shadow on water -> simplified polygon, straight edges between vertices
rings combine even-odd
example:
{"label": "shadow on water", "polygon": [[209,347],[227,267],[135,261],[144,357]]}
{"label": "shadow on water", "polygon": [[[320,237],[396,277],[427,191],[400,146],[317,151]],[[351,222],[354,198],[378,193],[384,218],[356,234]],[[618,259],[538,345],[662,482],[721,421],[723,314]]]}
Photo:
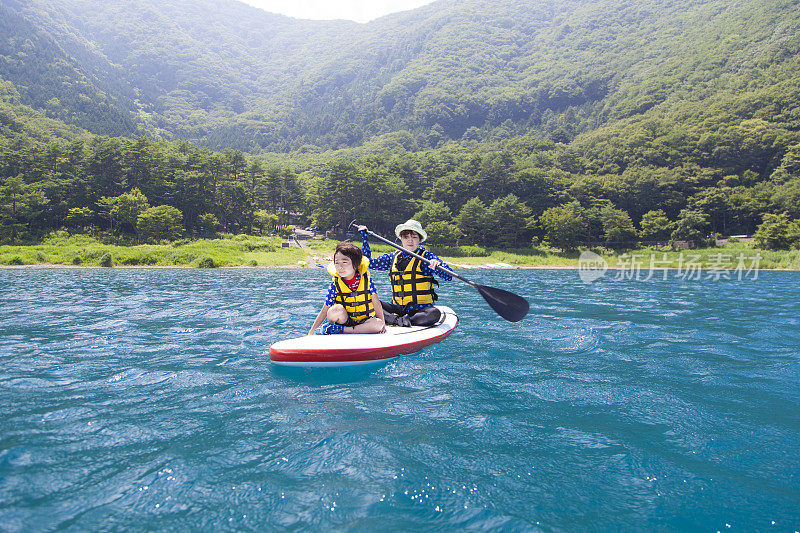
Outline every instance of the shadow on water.
{"label": "shadow on water", "polygon": [[387,361],[363,365],[342,367],[320,367],[308,368],[277,365],[271,363],[269,367],[271,375],[277,379],[296,384],[300,383],[311,386],[331,385],[355,383],[361,383],[370,378],[377,378],[379,373],[386,365]]}

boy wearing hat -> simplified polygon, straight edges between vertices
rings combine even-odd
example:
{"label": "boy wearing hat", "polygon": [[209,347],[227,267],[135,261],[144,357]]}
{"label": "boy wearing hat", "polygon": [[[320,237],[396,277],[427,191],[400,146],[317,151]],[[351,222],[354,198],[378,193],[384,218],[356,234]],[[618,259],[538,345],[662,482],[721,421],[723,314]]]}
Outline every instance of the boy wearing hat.
{"label": "boy wearing hat", "polygon": [[413,325],[420,326],[436,324],[442,313],[434,306],[434,302],[438,297],[434,290],[434,285],[439,285],[434,275],[446,281],[452,280],[452,276],[436,267],[450,268],[439,257],[419,245],[427,239],[427,234],[418,221],[411,219],[396,226],[395,233],[400,240],[404,250],[415,253],[429,260],[430,265],[404,252],[389,252],[375,259],[371,258],[371,250],[369,246],[366,226],[358,226],[362,239],[363,255],[369,259],[369,269],[389,271],[393,297],[391,302],[381,302],[384,312],[385,323],[389,325],[409,326]]}

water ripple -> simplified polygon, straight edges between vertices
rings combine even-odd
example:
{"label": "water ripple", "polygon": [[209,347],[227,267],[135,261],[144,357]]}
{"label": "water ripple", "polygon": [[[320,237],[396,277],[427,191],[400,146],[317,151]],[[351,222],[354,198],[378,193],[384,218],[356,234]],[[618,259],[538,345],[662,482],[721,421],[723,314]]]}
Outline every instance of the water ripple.
{"label": "water ripple", "polygon": [[0,530],[11,531],[62,529],[158,529],[463,530],[762,530],[800,529],[800,327],[796,306],[800,296],[798,273],[762,273],[757,281],[702,283],[675,280],[646,282],[603,280],[584,286],[573,271],[471,271],[474,281],[512,290],[530,299],[532,314],[518,325],[499,320],[475,291],[457,282],[441,285],[440,297],[458,310],[462,323],[446,342],[384,365],[355,369],[305,371],[271,366],[265,351],[274,341],[305,333],[319,307],[329,279],[322,270],[0,270],[0,382]]}

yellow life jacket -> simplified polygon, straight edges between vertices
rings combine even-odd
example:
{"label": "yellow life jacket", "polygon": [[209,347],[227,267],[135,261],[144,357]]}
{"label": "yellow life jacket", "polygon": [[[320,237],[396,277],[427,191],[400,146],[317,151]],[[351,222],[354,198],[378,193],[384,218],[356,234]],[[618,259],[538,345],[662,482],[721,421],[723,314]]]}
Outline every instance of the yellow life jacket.
{"label": "yellow life jacket", "polygon": [[425,304],[433,303],[438,297],[434,290],[434,284],[438,285],[437,281],[431,276],[423,274],[421,268],[422,262],[417,258],[413,257],[406,266],[404,270],[398,270],[397,263],[402,252],[397,251],[395,255],[389,273],[393,296],[393,303],[400,305]]}
{"label": "yellow life jacket", "polygon": [[332,276],[336,289],[336,295],[333,302],[343,305],[352,323],[357,325],[376,315],[372,300],[372,296],[370,290],[370,278],[368,270],[369,260],[364,256],[357,270],[360,275],[359,283],[355,291],[351,290],[344,280],[337,274],[334,265],[330,264],[327,269]]}

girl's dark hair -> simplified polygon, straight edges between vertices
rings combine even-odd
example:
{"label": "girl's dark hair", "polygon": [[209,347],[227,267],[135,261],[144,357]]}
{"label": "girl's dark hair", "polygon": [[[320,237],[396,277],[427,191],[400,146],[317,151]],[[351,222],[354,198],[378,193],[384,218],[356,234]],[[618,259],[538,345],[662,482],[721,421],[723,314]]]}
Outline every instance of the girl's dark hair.
{"label": "girl's dark hair", "polygon": [[362,260],[362,250],[357,246],[349,242],[340,242],[336,247],[334,254],[340,253],[350,258],[354,269],[358,270]]}

